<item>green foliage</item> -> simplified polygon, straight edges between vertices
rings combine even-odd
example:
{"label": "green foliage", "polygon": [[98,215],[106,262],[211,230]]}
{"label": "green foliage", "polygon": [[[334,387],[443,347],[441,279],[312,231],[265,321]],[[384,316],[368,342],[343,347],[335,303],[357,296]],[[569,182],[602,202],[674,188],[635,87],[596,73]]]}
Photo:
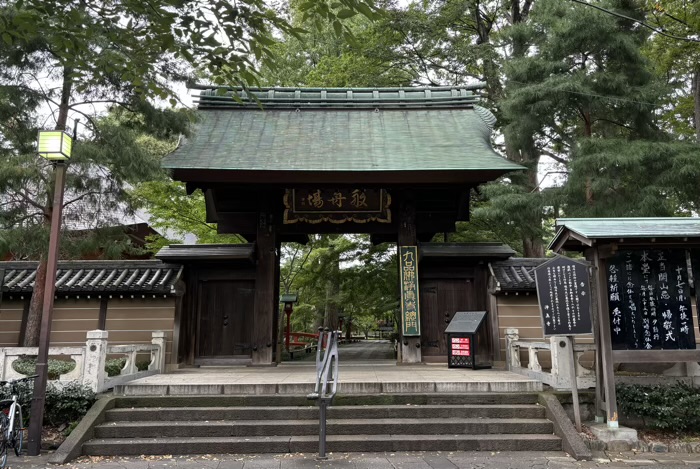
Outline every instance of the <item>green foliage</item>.
{"label": "green foliage", "polygon": [[684,383],[678,382],[672,385],[641,386],[635,385],[616,385],[618,405],[622,414],[643,418],[645,425],[678,433],[700,431],[700,390]]}
{"label": "green foliage", "polygon": [[[666,93],[662,98],[662,113],[661,123],[667,131],[680,139],[700,142],[700,113],[700,102],[694,103],[693,82],[700,83],[700,43],[696,40],[700,35],[700,3],[680,0],[646,0],[645,4],[649,13],[647,21],[658,29],[663,30],[667,35],[655,34],[644,47],[644,52],[654,66],[654,71],[668,85]],[[677,38],[696,39],[683,41]],[[696,94],[700,96],[700,91],[695,90]]]}
{"label": "green foliage", "polygon": [[45,420],[51,425],[56,426],[80,420],[87,412],[94,403],[96,399],[95,393],[88,387],[76,382],[71,382],[61,386],[51,385],[47,386],[47,391],[45,399]]}
{"label": "green foliage", "polygon": [[244,242],[242,237],[235,235],[218,235],[216,224],[207,223],[204,196],[199,189],[192,195],[187,195],[184,183],[168,180],[143,182],[130,192],[133,201],[149,212],[151,226],[165,234],[165,237],[158,237],[147,240],[149,249],[153,252],[157,252],[161,247],[180,241],[187,235],[195,235],[198,244],[234,244]]}
{"label": "green foliage", "polygon": [[[198,74],[212,76],[217,84],[256,84],[258,64],[274,65],[274,56],[270,48],[275,42],[275,33],[298,36],[305,31],[289,23],[283,13],[272,8],[262,0],[246,0],[236,3],[223,0],[193,0],[181,1],[163,0],[145,3],[135,0],[119,2],[94,1],[87,7],[69,0],[25,0],[0,4],[7,12],[7,18],[0,23],[0,36],[7,45],[45,43],[50,44],[54,58],[61,66],[70,67],[79,91],[99,93],[109,81],[126,81],[136,94],[176,100],[170,79],[177,78],[181,83],[190,72],[183,64],[193,67]],[[371,3],[358,0],[339,0],[333,3],[310,1],[302,3],[299,8],[306,17],[320,24],[329,22],[338,36],[353,37],[341,20],[359,13],[372,19],[378,13]]]}
{"label": "green foliage", "polygon": [[[62,374],[66,374],[74,369],[77,364],[71,360],[70,361],[54,359],[49,358],[48,363],[48,376],[50,380],[58,380]],[[35,374],[36,364],[36,357],[24,357],[17,360],[13,363],[13,369],[18,373],[29,376]]]}
{"label": "green foliage", "polygon": [[562,191],[567,202],[567,215],[583,217],[637,216],[643,217],[684,215],[689,216],[699,208],[700,198],[697,182],[700,171],[699,150],[697,145],[683,142],[609,139],[586,139],[581,141],[570,166],[571,172],[566,186]]}
{"label": "green foliage", "polygon": [[[124,356],[120,358],[115,358],[106,360],[105,365],[105,370],[109,377],[118,376],[125,365],[127,360]],[[137,360],[136,365],[138,371],[143,371],[147,370],[151,360]]]}
{"label": "green foliage", "polygon": [[290,14],[292,23],[297,27],[305,29],[309,32],[301,36],[289,34],[284,35],[281,41],[271,47],[276,57],[274,67],[263,67],[260,80],[266,85],[275,86],[351,87],[385,87],[409,85],[415,76],[414,72],[403,64],[393,51],[403,40],[403,36],[391,26],[390,19],[387,15],[360,16],[352,14],[344,23],[347,34],[339,35],[334,32],[335,27],[332,23],[318,24],[316,19],[310,17],[297,2],[291,2]]}
{"label": "green foliage", "polygon": [[[45,396],[44,422],[49,425],[56,426],[73,422],[80,420],[94,403],[96,399],[95,393],[88,387],[76,382],[70,382],[64,384],[56,385],[52,383],[48,384]],[[28,422],[29,416],[29,408],[33,394],[33,381],[17,384],[18,399],[25,407],[24,417]],[[7,399],[11,397],[10,390],[3,387],[0,391],[0,399]]]}
{"label": "green foliage", "polygon": [[393,316],[398,306],[398,272],[396,263],[395,246],[387,244],[372,246],[367,235],[315,235],[307,246],[288,244],[283,246],[281,273],[281,284],[283,292],[298,292],[299,304],[295,306],[292,318],[292,331],[314,331],[319,326],[338,326],[332,321],[342,314],[346,323],[351,322],[355,331],[372,329],[378,320],[388,315]]}

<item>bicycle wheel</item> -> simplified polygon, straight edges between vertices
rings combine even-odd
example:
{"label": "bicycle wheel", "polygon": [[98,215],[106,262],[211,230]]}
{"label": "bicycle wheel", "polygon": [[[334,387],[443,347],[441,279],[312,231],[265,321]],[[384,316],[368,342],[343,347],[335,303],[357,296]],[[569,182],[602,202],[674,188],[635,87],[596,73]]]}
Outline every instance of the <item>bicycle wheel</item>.
{"label": "bicycle wheel", "polygon": [[9,427],[9,423],[8,419],[3,412],[0,412],[0,469],[4,469],[6,465],[7,461],[7,454],[9,443],[8,438],[7,431]]}
{"label": "bicycle wheel", "polygon": [[23,428],[22,411],[19,405],[16,408],[14,420],[13,431],[13,435],[11,436],[11,440],[14,450],[15,454],[19,457],[22,450],[24,432]]}

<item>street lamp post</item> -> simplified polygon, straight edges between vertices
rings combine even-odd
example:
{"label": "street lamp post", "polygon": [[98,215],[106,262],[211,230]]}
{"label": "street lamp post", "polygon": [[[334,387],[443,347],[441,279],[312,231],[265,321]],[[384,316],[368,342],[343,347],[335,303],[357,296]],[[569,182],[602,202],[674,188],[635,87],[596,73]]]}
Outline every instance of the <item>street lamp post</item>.
{"label": "street lamp post", "polygon": [[40,131],[38,139],[38,154],[54,163],[55,182],[53,200],[47,267],[38,354],[36,361],[36,371],[37,377],[34,384],[34,391],[31,406],[28,446],[28,455],[33,456],[39,455],[41,450],[41,436],[43,423],[45,396],[48,377],[48,356],[53,308],[54,302],[58,255],[66,169],[66,163],[72,152],[72,139],[65,131]]}

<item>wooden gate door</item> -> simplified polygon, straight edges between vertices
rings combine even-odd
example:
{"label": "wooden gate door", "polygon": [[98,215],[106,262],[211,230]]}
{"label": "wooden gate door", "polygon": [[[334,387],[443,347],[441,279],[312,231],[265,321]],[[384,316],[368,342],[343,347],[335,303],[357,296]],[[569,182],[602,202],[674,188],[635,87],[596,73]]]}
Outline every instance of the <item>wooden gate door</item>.
{"label": "wooden gate door", "polygon": [[447,345],[444,331],[457,311],[466,311],[475,310],[477,302],[475,295],[473,279],[431,279],[421,281],[421,307],[422,341],[423,355],[432,356],[447,356]]}
{"label": "wooden gate door", "polygon": [[209,280],[201,281],[199,287],[199,305],[195,364],[201,365],[212,364],[224,364],[239,359],[249,359],[252,353],[251,347],[253,327],[254,281],[248,280],[227,280]]}

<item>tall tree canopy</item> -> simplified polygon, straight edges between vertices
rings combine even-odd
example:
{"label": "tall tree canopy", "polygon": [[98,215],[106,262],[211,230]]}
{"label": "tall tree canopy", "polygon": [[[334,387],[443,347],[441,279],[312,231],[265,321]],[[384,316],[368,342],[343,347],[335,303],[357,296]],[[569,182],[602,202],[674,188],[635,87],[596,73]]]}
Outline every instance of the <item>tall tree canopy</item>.
{"label": "tall tree canopy", "polygon": [[[0,0],[0,152],[1,221],[6,249],[17,250],[23,232],[37,233],[47,226],[52,214],[52,174],[50,165],[38,161],[32,153],[36,129],[50,127],[60,130],[72,128],[72,121],[81,118],[83,123],[69,172],[66,206],[69,220],[73,209],[81,207],[78,217],[83,224],[87,215],[100,218],[88,227],[98,226],[117,212],[130,211],[130,200],[124,196],[127,185],[159,177],[159,162],[155,152],[149,151],[143,139],[153,138],[166,141],[187,132],[188,114],[166,107],[177,105],[177,88],[193,77],[205,77],[219,84],[257,84],[259,66],[275,67],[271,49],[277,33],[296,35],[304,32],[290,23],[283,12],[272,9],[263,0],[246,0],[234,3],[225,0],[143,1]],[[331,4],[324,2],[307,2],[299,7],[310,17],[331,23],[337,35],[351,35],[340,20],[358,13],[374,17],[375,7],[361,0],[340,0]],[[36,345],[46,268],[40,236],[33,254],[40,258],[29,314],[25,345]]]}

